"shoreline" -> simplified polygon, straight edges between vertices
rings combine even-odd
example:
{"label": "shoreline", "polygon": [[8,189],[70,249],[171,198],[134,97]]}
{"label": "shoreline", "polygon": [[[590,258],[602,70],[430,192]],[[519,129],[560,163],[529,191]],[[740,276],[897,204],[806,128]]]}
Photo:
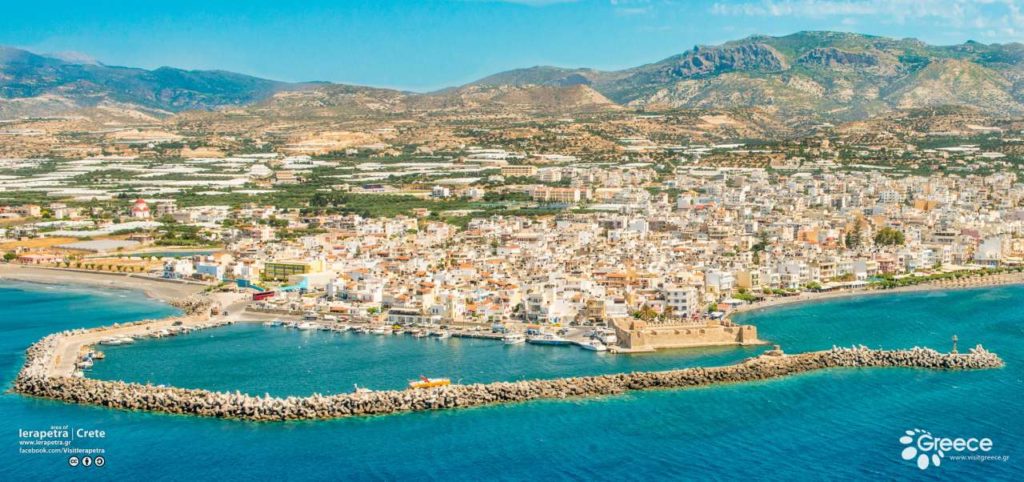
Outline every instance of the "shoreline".
{"label": "shoreline", "polygon": [[889,289],[867,288],[817,293],[803,293],[799,295],[788,297],[776,297],[766,301],[750,304],[741,305],[727,313],[726,318],[743,313],[750,313],[778,307],[834,300],[838,299],[880,295],[938,291],[954,291],[989,288],[1016,285],[1024,285],[1024,273],[1006,273],[981,277],[964,279],[954,282],[932,282]]}
{"label": "shoreline", "polygon": [[[75,373],[77,363],[85,351],[106,338],[121,336],[144,336],[163,329],[204,329],[240,321],[246,301],[236,295],[217,294],[231,308],[232,316],[212,318],[209,311],[189,312],[180,316],[60,332],[49,335],[27,348],[24,364],[14,382],[13,391],[26,395],[112,408],[256,421],[314,420],[429,410],[452,409],[544,399],[578,398],[620,394],[634,390],[673,389],[783,378],[801,373],[836,368],[895,367],[943,370],[989,369],[1003,366],[1002,359],[979,346],[968,353],[941,353],[931,349],[871,350],[865,347],[841,348],[788,355],[777,348],[732,365],[688,368],[675,370],[462,385],[416,390],[393,390],[362,393],[283,398],[115,381],[90,379]],[[800,302],[809,302],[862,294],[879,294],[952,288],[968,288],[1010,283],[1010,278],[994,277],[970,286],[947,287],[930,285],[908,287],[904,289],[833,293],[755,306],[760,309]],[[14,267],[0,270],[0,277],[13,279],[27,277],[3,275],[13,271],[37,280],[65,283],[83,279],[80,272],[66,273],[62,270]],[[104,287],[125,287],[125,282],[140,281],[130,276],[96,274],[85,278]],[[110,281],[111,276],[124,282],[117,285]],[[1017,272],[1011,281],[1019,282],[1022,277]],[[196,285],[169,284],[197,289]],[[138,282],[129,287],[139,289]],[[162,287],[168,284],[153,281]]]}
{"label": "shoreline", "polygon": [[95,272],[71,269],[30,266],[10,264],[0,264],[0,279],[49,285],[59,285],[76,284],[85,286],[141,292],[150,298],[166,303],[173,304],[181,301],[204,290],[208,285],[196,283],[159,279],[131,274]]}

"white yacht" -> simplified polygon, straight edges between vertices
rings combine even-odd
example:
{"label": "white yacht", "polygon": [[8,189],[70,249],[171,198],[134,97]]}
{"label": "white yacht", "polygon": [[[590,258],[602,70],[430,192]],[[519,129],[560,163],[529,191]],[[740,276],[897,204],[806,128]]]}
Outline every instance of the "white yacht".
{"label": "white yacht", "polygon": [[593,339],[589,339],[579,343],[580,347],[586,350],[593,351],[607,351],[607,347],[601,342],[597,340]]}
{"label": "white yacht", "polygon": [[521,344],[526,342],[526,338],[523,334],[519,333],[506,333],[502,339],[504,344],[509,345]]}
{"label": "white yacht", "polygon": [[557,335],[549,333],[542,333],[527,338],[527,343],[542,345],[567,345],[571,343],[568,339],[563,338]]}

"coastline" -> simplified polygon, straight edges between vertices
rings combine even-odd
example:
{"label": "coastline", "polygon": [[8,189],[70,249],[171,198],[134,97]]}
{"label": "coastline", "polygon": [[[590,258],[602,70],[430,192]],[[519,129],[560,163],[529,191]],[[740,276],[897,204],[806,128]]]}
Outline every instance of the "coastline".
{"label": "coastline", "polygon": [[941,291],[954,291],[1024,284],[1024,273],[1007,273],[982,277],[968,278],[951,282],[934,282],[888,289],[868,288],[817,293],[803,293],[799,295],[788,297],[776,297],[766,301],[750,304],[741,305],[727,313],[727,317],[743,313],[755,312],[772,308],[784,306],[855,297],[918,292]]}
{"label": "coastline", "polygon": [[[237,321],[243,311],[237,308],[245,300],[231,300],[229,295],[226,299],[233,315],[212,319],[208,313],[192,313],[174,317],[60,332],[47,336],[28,349],[25,363],[15,382],[14,390],[26,395],[114,408],[258,421],[309,420],[458,408],[543,399],[560,399],[622,394],[627,391],[702,386],[779,378],[811,371],[834,368],[897,367],[947,370],[997,368],[1004,364],[998,357],[980,348],[964,354],[944,354],[931,350],[916,348],[909,350],[869,350],[863,347],[843,348],[789,355],[775,349],[737,364],[718,367],[697,367],[659,372],[647,372],[452,386],[426,390],[380,392],[285,398],[251,396],[233,393],[98,380],[75,376],[76,363],[87,348],[106,338],[118,336],[141,336],[177,326],[193,329],[209,328]],[[72,282],[59,270],[15,268],[45,279],[62,283]],[[1005,284],[1022,278],[1015,274],[1013,278],[997,277],[959,288]],[[950,288],[936,285],[922,285],[900,290],[868,290],[868,294]],[[785,301],[796,303],[861,294],[845,292]],[[132,276],[97,275],[108,287],[110,276],[133,282]]]}
{"label": "coastline", "polygon": [[0,281],[5,279],[15,281],[54,285],[76,284],[88,286],[143,292],[148,297],[167,303],[179,301],[204,290],[207,285],[196,283],[157,279],[129,274],[93,272],[69,269],[6,264],[0,264]]}

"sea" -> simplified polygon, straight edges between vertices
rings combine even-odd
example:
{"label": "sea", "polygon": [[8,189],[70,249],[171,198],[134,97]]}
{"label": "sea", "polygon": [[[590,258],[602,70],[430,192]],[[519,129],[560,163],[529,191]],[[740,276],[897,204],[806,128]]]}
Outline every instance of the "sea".
{"label": "sea", "polygon": [[[741,314],[737,321],[758,325],[760,337],[793,352],[859,344],[890,349],[926,346],[948,351],[956,334],[961,351],[980,343],[1007,361],[1004,369],[969,372],[942,372],[912,369],[835,369],[776,380],[700,388],[641,392],[599,398],[534,402],[477,408],[324,421],[258,423],[105,409],[27,397],[9,392],[29,345],[51,332],[176,314],[174,309],[133,292],[3,281],[0,287],[0,371],[5,389],[0,398],[0,480],[397,480],[725,480],[748,479],[813,480],[1024,480],[1024,287],[897,293],[784,306]],[[757,354],[765,347],[661,351],[655,354],[613,355],[555,346],[505,346],[496,341],[306,332],[247,323],[105,349],[107,357],[90,372],[91,377],[281,396],[348,392],[355,386],[395,390],[418,376],[445,377],[464,383],[665,369],[732,363]],[[939,464],[923,468],[904,458],[906,431],[939,439],[990,439],[989,452],[944,451]],[[31,431],[70,430],[70,445],[103,457],[102,465],[71,464],[67,453],[24,453]]]}

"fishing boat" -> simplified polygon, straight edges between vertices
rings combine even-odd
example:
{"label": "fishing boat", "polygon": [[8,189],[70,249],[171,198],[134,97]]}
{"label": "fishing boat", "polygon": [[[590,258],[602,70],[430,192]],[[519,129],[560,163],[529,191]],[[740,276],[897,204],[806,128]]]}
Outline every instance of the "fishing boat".
{"label": "fishing boat", "polygon": [[523,334],[519,333],[506,333],[502,339],[503,343],[507,345],[511,345],[522,344],[526,342],[526,338]]}
{"label": "fishing boat", "polygon": [[303,322],[299,324],[298,323],[297,328],[300,330],[308,331],[311,330],[315,330],[319,328],[319,325],[315,323],[307,322]]}
{"label": "fishing boat", "polygon": [[590,339],[579,343],[579,346],[585,350],[602,352],[600,351],[607,351],[607,347],[599,341],[594,339]]}
{"label": "fishing boat", "polygon": [[408,387],[410,389],[419,389],[440,387],[452,384],[449,378],[430,378],[422,376],[419,379],[410,381]]}
{"label": "fishing boat", "polygon": [[380,335],[388,334],[388,332],[387,328],[383,326],[379,326],[372,329],[371,331],[373,334]]}
{"label": "fishing boat", "polygon": [[569,340],[550,333],[542,333],[540,334],[528,337],[526,341],[531,344],[544,345],[567,345],[571,343]]}

